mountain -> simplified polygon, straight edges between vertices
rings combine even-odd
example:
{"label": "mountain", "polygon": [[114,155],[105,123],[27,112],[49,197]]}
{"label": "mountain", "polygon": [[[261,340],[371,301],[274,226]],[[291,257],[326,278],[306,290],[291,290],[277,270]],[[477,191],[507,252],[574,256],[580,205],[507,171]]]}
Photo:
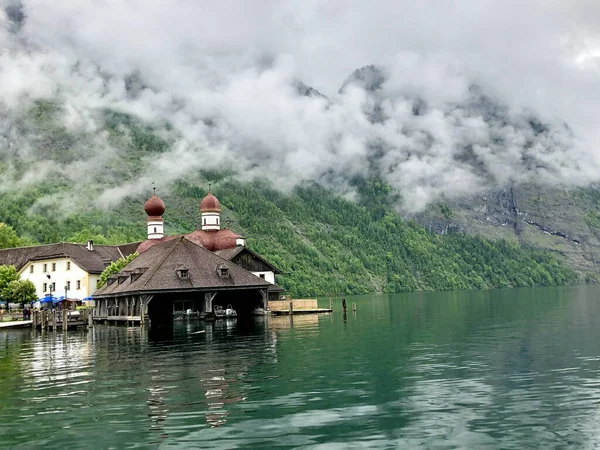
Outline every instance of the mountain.
{"label": "mountain", "polygon": [[574,269],[586,280],[596,282],[599,273],[600,247],[600,192],[595,188],[567,190],[525,183],[493,190],[474,196],[433,206],[423,213],[417,215],[413,218],[428,229],[436,233],[461,232],[493,239],[505,239],[511,242],[541,249],[551,253]]}
{"label": "mountain", "polygon": [[[324,170],[324,178],[283,187],[268,181],[238,181],[244,177],[232,170],[213,171],[199,168],[182,173],[161,196],[167,205],[165,220],[167,234],[191,232],[199,221],[198,205],[210,182],[224,209],[223,219],[232,229],[245,235],[250,246],[285,272],[278,282],[296,296],[507,287],[561,284],[596,280],[598,271],[595,263],[600,255],[600,192],[592,188],[571,191],[511,180],[504,183],[468,142],[453,155],[459,165],[491,185],[476,195],[444,195],[421,210],[406,212],[400,205],[412,198],[389,181],[391,146],[378,141],[370,143],[366,171],[338,174],[332,169]],[[83,242],[91,238],[100,243],[122,243],[145,239],[146,227],[142,205],[151,189],[146,173],[150,162],[158,160],[182,138],[168,122],[147,121],[111,108],[96,109],[92,127],[71,127],[60,119],[70,114],[59,101],[42,100],[11,114],[0,122],[0,220],[13,228],[26,243],[63,241]],[[533,146],[536,139],[550,139],[552,128],[525,112],[516,116],[472,87],[470,101],[455,108],[496,126],[521,130]],[[340,93],[354,85],[373,95],[366,115],[372,123],[387,123],[389,112],[382,90],[387,75],[372,65],[355,72],[342,86]],[[107,194],[137,180],[146,181],[148,194],[121,195],[115,204]],[[431,106],[414,94],[410,101],[412,117],[428,115]],[[418,151],[426,152],[436,146],[435,137],[415,129],[425,147],[409,151],[408,160]],[[294,87],[299,96],[328,100],[316,90],[296,80]],[[349,189],[343,196],[326,186],[333,186],[329,179],[343,178]],[[537,167],[544,163],[530,152],[519,157],[523,164]],[[503,147],[502,135],[494,136],[492,150],[499,153]],[[140,79],[129,87],[140,90]],[[203,119],[206,127],[212,127],[211,119]],[[449,194],[451,186],[441,186]],[[171,163],[190,164],[184,160]]]}

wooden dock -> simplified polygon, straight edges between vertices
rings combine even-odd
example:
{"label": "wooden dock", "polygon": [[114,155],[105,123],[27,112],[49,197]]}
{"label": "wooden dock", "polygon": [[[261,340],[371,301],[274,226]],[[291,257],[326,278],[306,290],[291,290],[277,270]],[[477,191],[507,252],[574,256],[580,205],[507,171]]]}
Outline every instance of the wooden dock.
{"label": "wooden dock", "polygon": [[5,329],[24,328],[30,328],[32,325],[32,320],[22,320],[18,321],[0,322],[0,329]]}
{"label": "wooden dock", "polygon": [[294,315],[311,314],[328,313],[332,312],[332,309],[324,308],[318,308],[314,309],[298,309],[276,310],[270,312],[275,316],[288,315]]}
{"label": "wooden dock", "polygon": [[317,299],[300,299],[298,300],[281,300],[269,301],[268,305],[270,312],[274,315],[288,315],[311,314],[325,313],[332,312],[332,308],[319,308]]}
{"label": "wooden dock", "polygon": [[79,327],[93,326],[93,310],[83,310],[79,311],[69,310],[63,310],[59,311],[55,310],[33,310],[32,315],[31,326],[34,328],[47,329],[51,329],[55,330],[60,329],[71,329]]}

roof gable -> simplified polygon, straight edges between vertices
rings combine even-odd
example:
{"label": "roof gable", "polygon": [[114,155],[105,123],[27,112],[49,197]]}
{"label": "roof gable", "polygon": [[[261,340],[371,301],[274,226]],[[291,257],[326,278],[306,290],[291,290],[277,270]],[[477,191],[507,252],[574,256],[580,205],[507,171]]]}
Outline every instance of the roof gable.
{"label": "roof gable", "polygon": [[248,248],[244,246],[237,246],[237,247],[215,251],[214,253],[223,258],[232,261],[245,253],[256,259],[260,261],[266,266],[267,266],[276,274],[281,274],[282,272],[276,267],[261,256]]}

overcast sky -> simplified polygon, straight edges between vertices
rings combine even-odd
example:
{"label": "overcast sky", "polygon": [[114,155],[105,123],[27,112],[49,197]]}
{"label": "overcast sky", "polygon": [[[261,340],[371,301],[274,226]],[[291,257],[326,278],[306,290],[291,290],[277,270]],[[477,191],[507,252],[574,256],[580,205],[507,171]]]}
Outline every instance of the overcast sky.
{"label": "overcast sky", "polygon": [[[342,193],[349,191],[343,175],[366,172],[374,145],[384,150],[377,167],[403,195],[402,209],[412,213],[444,197],[451,198],[516,181],[537,181],[574,187],[599,180],[598,125],[600,49],[600,2],[588,0],[339,1],[281,0],[223,1],[185,0],[0,0],[5,12],[0,12],[0,111],[6,118],[35,98],[59,98],[67,105],[64,123],[73,129],[95,130],[95,110],[107,106],[138,115],[149,121],[167,119],[182,135],[158,162],[148,161],[145,176],[120,189],[107,189],[102,196],[107,205],[120,201],[128,191],[142,192],[152,178],[165,185],[200,168],[229,165],[249,176],[270,174],[274,182],[285,188],[307,179],[323,180],[324,172],[338,172],[327,181]],[[375,63],[386,76],[379,92],[366,92],[358,85],[338,93],[338,89],[356,68]],[[491,119],[472,107],[474,85],[506,109],[504,121]],[[329,97],[300,97],[292,85],[298,79]],[[526,123],[532,113],[552,127],[546,134],[534,135]],[[125,79],[135,73],[145,88],[134,95],[125,91]],[[428,106],[421,116],[411,114],[417,98]],[[461,156],[467,146],[478,164],[466,164]],[[376,124],[371,121],[375,103],[383,116]],[[119,151],[102,145],[100,134],[96,152]],[[40,167],[44,164],[43,149],[36,149]]]}

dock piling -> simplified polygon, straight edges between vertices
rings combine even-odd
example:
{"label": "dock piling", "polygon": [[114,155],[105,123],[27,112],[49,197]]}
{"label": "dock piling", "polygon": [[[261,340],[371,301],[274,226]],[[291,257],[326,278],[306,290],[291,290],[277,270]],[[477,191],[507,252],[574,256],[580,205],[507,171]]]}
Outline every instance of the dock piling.
{"label": "dock piling", "polygon": [[352,306],[353,312],[356,312],[357,308],[356,307],[356,303],[354,302],[353,301]]}

